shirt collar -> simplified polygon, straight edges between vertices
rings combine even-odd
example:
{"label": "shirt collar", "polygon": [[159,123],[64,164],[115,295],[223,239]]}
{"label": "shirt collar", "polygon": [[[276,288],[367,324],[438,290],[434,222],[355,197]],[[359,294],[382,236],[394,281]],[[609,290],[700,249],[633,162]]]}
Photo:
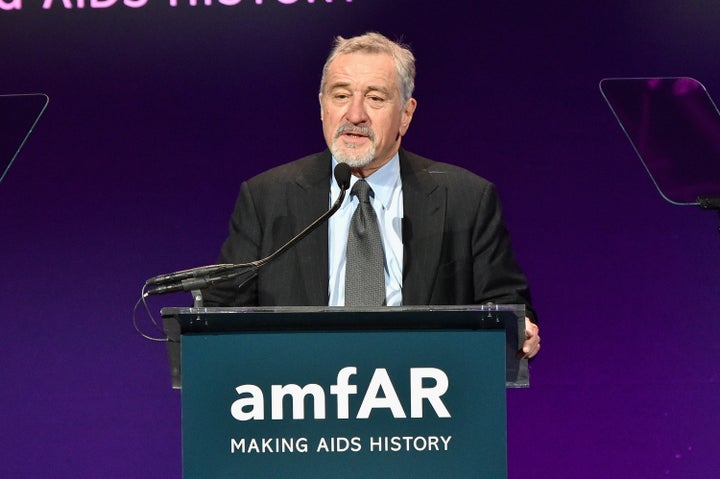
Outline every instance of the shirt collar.
{"label": "shirt collar", "polygon": [[[374,172],[370,176],[365,179],[372,189],[375,200],[380,202],[384,208],[387,208],[391,200],[395,188],[400,178],[400,172],[399,155],[397,152],[390,161]],[[332,182],[331,190],[334,198],[339,191],[339,188],[333,177]],[[352,187],[359,178],[351,174],[350,184],[348,192],[352,189]],[[333,156],[332,161],[332,170],[339,163]]]}

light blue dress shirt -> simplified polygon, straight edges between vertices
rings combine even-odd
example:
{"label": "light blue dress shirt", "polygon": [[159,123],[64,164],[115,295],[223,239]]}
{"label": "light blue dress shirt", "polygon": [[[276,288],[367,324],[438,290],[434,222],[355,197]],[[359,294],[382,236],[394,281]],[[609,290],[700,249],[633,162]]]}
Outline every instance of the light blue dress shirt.
{"label": "light blue dress shirt", "polygon": [[[389,162],[365,179],[372,189],[374,194],[370,199],[377,216],[385,257],[385,271],[386,303],[389,307],[402,305],[402,274],[403,254],[402,231],[403,206],[402,185],[400,173],[399,157],[397,153]],[[340,208],[329,220],[328,228],[329,264],[329,306],[344,306],[345,296],[346,245],[351,218],[358,204],[358,199],[350,194],[353,185],[359,178],[351,175],[351,182],[346,196]],[[330,205],[339,197],[340,189],[332,177],[330,192]],[[337,163],[333,157],[332,163],[333,171]]]}

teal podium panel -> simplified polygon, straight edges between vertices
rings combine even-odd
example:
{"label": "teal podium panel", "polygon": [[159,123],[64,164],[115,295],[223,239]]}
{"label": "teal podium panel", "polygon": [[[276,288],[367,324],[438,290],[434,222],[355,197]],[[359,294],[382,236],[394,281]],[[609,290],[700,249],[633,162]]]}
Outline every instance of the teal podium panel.
{"label": "teal podium panel", "polygon": [[264,310],[213,311],[209,309],[186,310],[184,315],[163,311],[168,332],[181,331],[183,478],[271,478],[507,478],[506,423],[506,322],[499,314],[489,315],[477,310],[370,310],[364,311]]}

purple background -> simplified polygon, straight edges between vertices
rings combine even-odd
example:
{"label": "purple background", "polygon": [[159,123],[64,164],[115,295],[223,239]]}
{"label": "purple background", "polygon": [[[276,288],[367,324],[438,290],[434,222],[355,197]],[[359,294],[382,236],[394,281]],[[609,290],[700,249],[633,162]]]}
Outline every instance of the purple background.
{"label": "purple background", "polygon": [[[409,42],[418,57],[417,112],[404,146],[425,156],[465,166],[497,183],[518,257],[530,278],[542,325],[543,351],[532,367],[532,389],[509,391],[509,477],[559,478],[713,477],[720,468],[718,335],[714,327],[718,306],[718,217],[696,208],[672,206],[661,199],[598,91],[599,79],[614,76],[691,76],[703,81],[713,95],[720,91],[720,5],[713,2],[516,2],[355,0],[284,5],[276,1],[174,8],[158,0],[136,10],[119,5],[106,9],[43,10],[28,0],[21,11],[0,11],[0,93],[45,92],[52,98],[45,115],[0,187],[2,287],[0,291],[0,477],[180,477],[180,395],[171,389],[164,345],[143,340],[133,329],[130,314],[145,279],[156,274],[214,262],[241,181],[258,172],[323,148],[317,93],[321,67],[335,33],[349,36],[373,29]],[[175,295],[153,300],[151,307],[186,305],[190,297]]]}

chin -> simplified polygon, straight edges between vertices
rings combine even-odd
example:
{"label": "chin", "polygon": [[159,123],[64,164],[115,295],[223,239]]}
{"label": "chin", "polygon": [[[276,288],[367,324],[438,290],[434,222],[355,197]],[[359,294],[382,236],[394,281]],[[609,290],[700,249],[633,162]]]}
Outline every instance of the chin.
{"label": "chin", "polygon": [[372,162],[372,158],[366,159],[368,158],[344,158],[335,156],[336,160],[339,162],[348,164],[352,168],[360,168],[364,167],[368,165]]}
{"label": "chin", "polygon": [[335,143],[331,149],[333,156],[338,162],[347,163],[352,168],[361,168],[367,166],[373,161],[375,154],[375,149],[373,148],[364,153],[345,149],[338,148]]}

